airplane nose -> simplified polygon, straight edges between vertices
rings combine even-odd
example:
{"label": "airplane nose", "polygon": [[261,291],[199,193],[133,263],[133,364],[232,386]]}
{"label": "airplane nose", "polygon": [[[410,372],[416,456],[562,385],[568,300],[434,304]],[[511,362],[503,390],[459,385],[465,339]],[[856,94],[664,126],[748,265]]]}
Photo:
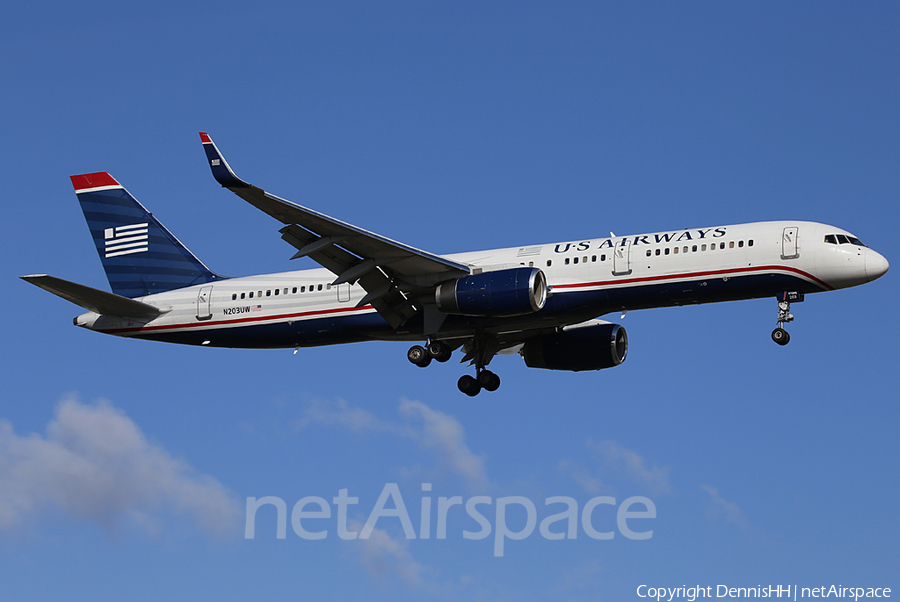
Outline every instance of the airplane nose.
{"label": "airplane nose", "polygon": [[887,260],[878,253],[870,250],[868,250],[866,254],[865,263],[865,268],[868,281],[872,281],[884,275],[889,270],[889,264]]}

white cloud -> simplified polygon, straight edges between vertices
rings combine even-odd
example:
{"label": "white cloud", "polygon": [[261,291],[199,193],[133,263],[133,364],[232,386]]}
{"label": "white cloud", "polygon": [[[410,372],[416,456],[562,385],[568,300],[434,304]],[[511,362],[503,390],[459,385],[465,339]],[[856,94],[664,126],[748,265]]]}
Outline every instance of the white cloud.
{"label": "white cloud", "polygon": [[625,476],[634,482],[645,485],[655,493],[666,493],[671,491],[668,475],[668,468],[662,468],[655,464],[649,466],[643,457],[635,451],[622,447],[614,441],[605,440],[598,442],[588,441],[588,447],[596,452],[607,467]]}
{"label": "white cloud", "polygon": [[559,470],[568,474],[589,493],[612,492],[612,488],[607,482],[608,477],[615,475],[647,488],[651,492],[657,494],[672,492],[668,476],[668,469],[655,464],[649,465],[641,455],[634,451],[621,446],[617,442],[607,440],[598,442],[589,440],[586,445],[600,465],[590,469],[575,461],[568,459],[561,460],[558,465]]}
{"label": "white cloud", "polygon": [[218,481],[207,475],[198,474],[186,464],[173,458],[161,447],[148,442],[138,426],[121,411],[104,402],[87,405],[70,398],[59,404],[54,419],[48,424],[46,436],[36,434],[18,436],[8,421],[0,421],[0,529],[13,527],[22,523],[28,516],[40,513],[50,507],[62,509],[78,517],[92,520],[111,530],[123,516],[150,529],[162,509],[191,515],[204,528],[221,535],[236,531],[239,524],[240,506]]}
{"label": "white cloud", "polygon": [[483,457],[477,455],[467,446],[463,427],[454,417],[432,409],[420,401],[402,400],[400,406],[400,414],[406,418],[421,422],[420,428],[412,427],[412,435],[422,447],[436,454],[441,464],[463,477],[474,487],[483,487],[489,483]]}
{"label": "white cloud", "polygon": [[609,489],[598,476],[593,474],[583,466],[569,459],[563,459],[558,464],[558,469],[563,472],[569,474],[573,479],[579,485],[587,492],[593,494]]}
{"label": "white cloud", "polygon": [[296,429],[302,429],[312,424],[317,424],[338,427],[354,432],[397,432],[397,427],[382,421],[371,413],[361,408],[350,406],[344,399],[334,400],[313,400],[307,405],[303,417],[296,422]]}
{"label": "white cloud", "polygon": [[703,484],[699,488],[710,496],[710,504],[707,509],[707,516],[711,519],[720,519],[746,529],[748,525],[747,520],[741,510],[737,505],[722,498],[717,488]]}
{"label": "white cloud", "polygon": [[464,428],[454,417],[433,409],[420,401],[402,400],[399,406],[399,413],[403,422],[389,422],[381,420],[367,410],[351,406],[344,400],[338,399],[333,401],[313,401],[306,407],[303,417],[295,424],[300,429],[316,424],[340,428],[356,433],[371,432],[387,432],[416,442],[420,447],[436,456],[439,466],[462,477],[474,488],[485,487],[489,482],[483,457],[475,454],[466,444]]}
{"label": "white cloud", "polygon": [[[372,577],[383,578],[391,574],[395,574],[408,586],[412,588],[421,588],[427,585],[423,575],[426,569],[423,565],[414,560],[408,548],[408,541],[401,538],[394,538],[382,529],[374,528],[368,538],[354,540],[353,544],[360,547],[363,566]],[[352,530],[360,531],[363,526],[361,522],[351,523],[348,527]]]}

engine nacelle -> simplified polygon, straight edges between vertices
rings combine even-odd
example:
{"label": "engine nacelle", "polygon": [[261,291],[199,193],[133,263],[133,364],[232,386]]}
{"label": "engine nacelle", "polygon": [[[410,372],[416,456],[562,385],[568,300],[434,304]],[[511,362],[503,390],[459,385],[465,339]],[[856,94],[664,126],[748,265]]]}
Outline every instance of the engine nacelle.
{"label": "engine nacelle", "polygon": [[540,269],[532,267],[516,268],[486,272],[443,283],[436,288],[435,297],[438,308],[445,313],[473,316],[512,316],[528,314],[538,311],[544,307],[548,294],[547,279]]}
{"label": "engine nacelle", "polygon": [[554,334],[536,337],[526,341],[520,352],[528,367],[572,371],[597,370],[617,366],[625,360],[628,348],[627,334],[622,326],[615,324],[596,324],[594,325],[575,328]]}

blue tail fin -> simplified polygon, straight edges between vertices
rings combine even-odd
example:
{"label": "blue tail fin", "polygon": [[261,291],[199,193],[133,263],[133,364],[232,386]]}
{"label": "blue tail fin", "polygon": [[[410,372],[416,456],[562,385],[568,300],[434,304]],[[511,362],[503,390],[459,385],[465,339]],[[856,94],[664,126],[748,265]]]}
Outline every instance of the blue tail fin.
{"label": "blue tail fin", "polygon": [[107,172],[70,176],[113,292],[118,295],[133,298],[219,280],[225,278],[212,272]]}

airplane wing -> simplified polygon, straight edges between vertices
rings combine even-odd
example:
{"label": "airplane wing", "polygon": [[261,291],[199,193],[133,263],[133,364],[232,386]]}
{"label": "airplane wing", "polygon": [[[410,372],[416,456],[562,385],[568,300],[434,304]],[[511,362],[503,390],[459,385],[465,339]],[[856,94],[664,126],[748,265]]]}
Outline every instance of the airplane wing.
{"label": "airplane wing", "polygon": [[280,231],[284,240],[299,250],[291,259],[307,256],[337,275],[333,284],[358,282],[367,293],[359,305],[371,304],[395,329],[423,308],[415,306],[412,299],[443,281],[470,275],[469,266],[405,245],[280,198],[242,180],[236,176],[208,134],[200,132],[200,136],[215,179],[223,186],[259,209],[286,225]]}

